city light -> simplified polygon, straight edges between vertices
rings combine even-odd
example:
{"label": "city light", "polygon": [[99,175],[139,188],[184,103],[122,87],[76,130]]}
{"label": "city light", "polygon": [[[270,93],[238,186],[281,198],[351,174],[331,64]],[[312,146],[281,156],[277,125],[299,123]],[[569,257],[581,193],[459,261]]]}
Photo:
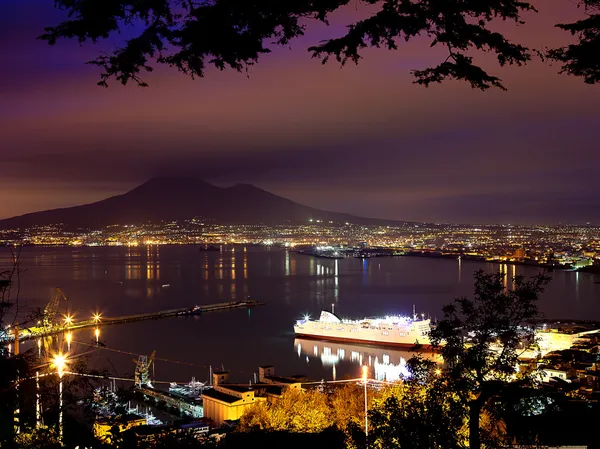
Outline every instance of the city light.
{"label": "city light", "polygon": [[68,363],[67,360],[67,355],[60,353],[56,353],[52,359],[51,365],[56,368],[59,379],[59,439],[62,444],[63,436],[63,384],[62,380],[64,372],[64,370]]}
{"label": "city light", "polygon": [[64,317],[64,321],[65,325],[69,326],[71,325],[73,321],[73,317],[70,315],[65,315]]}
{"label": "city light", "polygon": [[93,316],[93,319],[95,323],[99,323],[101,319],[101,314],[97,313],[96,312]]}
{"label": "city light", "polygon": [[434,372],[436,376],[439,376],[437,377],[441,376],[442,372],[441,369],[437,368]]}
{"label": "city light", "polygon": [[66,355],[62,353],[58,353],[53,356],[53,357],[51,361],[51,366],[56,369],[59,376],[59,377],[63,377],[65,367],[68,365],[67,355]]}
{"label": "city light", "polygon": [[[86,246],[136,246],[143,242],[153,244],[198,244],[211,245],[234,244],[258,244],[287,247],[305,254],[317,254],[323,257],[363,257],[412,255],[454,258],[458,260],[475,260],[510,263],[525,263],[535,265],[578,268],[600,263],[600,243],[597,236],[600,228],[596,226],[483,226],[443,224],[400,224],[396,226],[358,225],[347,222],[333,222],[313,219],[301,225],[279,225],[271,226],[207,224],[196,220],[175,221],[168,224],[153,224],[122,226],[111,226],[79,235],[76,239]],[[0,244],[15,244],[15,238],[20,242],[27,234],[27,242],[36,245],[71,245],[74,237],[59,226],[50,226],[28,228],[22,237],[14,237],[14,231],[0,231]]]}

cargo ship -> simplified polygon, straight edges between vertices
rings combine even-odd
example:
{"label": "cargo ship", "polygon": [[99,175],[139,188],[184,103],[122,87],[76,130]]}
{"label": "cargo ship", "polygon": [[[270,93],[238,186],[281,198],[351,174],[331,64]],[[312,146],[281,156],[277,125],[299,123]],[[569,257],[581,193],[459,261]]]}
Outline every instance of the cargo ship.
{"label": "cargo ship", "polygon": [[399,347],[411,347],[417,345],[430,347],[429,333],[431,329],[430,319],[418,319],[417,315],[413,313],[413,317],[389,316],[378,318],[367,318],[360,320],[341,319],[331,312],[322,311],[319,320],[311,320],[309,316],[297,321],[294,327],[295,334],[301,337],[325,340],[351,342],[380,346]]}

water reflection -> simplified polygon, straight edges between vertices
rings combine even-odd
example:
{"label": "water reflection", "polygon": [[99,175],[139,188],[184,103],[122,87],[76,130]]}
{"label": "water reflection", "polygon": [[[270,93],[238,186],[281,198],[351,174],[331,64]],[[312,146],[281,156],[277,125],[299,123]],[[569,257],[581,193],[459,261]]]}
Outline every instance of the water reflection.
{"label": "water reflection", "polygon": [[334,288],[333,293],[335,301],[338,302],[339,298],[339,266],[337,258],[334,263]]}
{"label": "water reflection", "polygon": [[[222,251],[200,252],[197,246],[161,246],[150,251],[145,247],[80,248],[74,258],[72,248],[23,247],[21,262],[27,269],[27,282],[23,284],[23,297],[30,298],[27,307],[46,307],[50,287],[60,285],[69,297],[69,308],[83,316],[97,307],[104,309],[107,316],[127,315],[188,306],[197,303],[208,304],[232,298],[240,300],[249,296],[268,304],[252,311],[252,320],[242,311],[206,315],[201,322],[190,319],[170,319],[102,328],[101,339],[116,348],[141,353],[150,353],[155,349],[169,358],[195,363],[221,363],[244,372],[254,369],[258,360],[280,366],[282,373],[304,372],[314,379],[332,378],[334,365],[338,379],[360,376],[360,363],[367,363],[371,355],[371,374],[397,376],[390,366],[402,367],[399,355],[408,361],[409,351],[389,350],[379,353],[369,347],[343,345],[344,351],[339,354],[335,345],[329,344],[330,351],[322,361],[323,345],[317,342],[317,356],[313,355],[313,341],[298,357],[291,326],[297,318],[307,313],[315,314],[335,303],[335,312],[344,316],[363,317],[398,311],[410,311],[414,305],[439,317],[442,306],[458,296],[472,296],[472,273],[479,268],[491,273],[496,272],[502,265],[463,260],[459,262],[459,274],[455,262],[422,258],[342,259],[338,260],[318,259],[275,248],[268,251],[260,248],[222,247]],[[555,270],[549,273],[554,279],[540,301],[540,307],[548,318],[591,318],[600,316],[600,286],[590,274]],[[504,268],[507,288],[517,273],[528,277],[539,273],[540,267],[512,266]],[[165,380],[183,380],[198,373],[187,371],[185,365],[175,364],[163,373]],[[132,372],[130,356],[112,360],[120,372]],[[11,264],[12,254],[0,248],[0,268]],[[93,327],[83,337],[72,339],[96,343]],[[97,367],[112,370],[112,366],[103,358]],[[215,279],[220,264],[224,272],[224,280]],[[216,335],[224,336],[209,346],[205,341],[213,341]],[[40,350],[34,341],[31,347],[36,355]],[[202,351],[189,351],[189,346],[202,347]],[[272,263],[272,276],[268,277],[268,263]]]}
{"label": "water reflection", "polygon": [[134,248],[129,247],[125,255],[125,280],[137,280],[141,279],[141,264],[140,259],[141,255],[140,251]]}
{"label": "water reflection", "polygon": [[[415,354],[409,350],[385,348],[342,343],[329,342],[299,338],[295,338],[294,343],[294,350],[300,359],[305,357],[308,365],[311,361],[319,361],[323,367],[331,369],[332,377],[336,378],[337,367],[343,364],[356,365],[356,370],[350,370],[359,374],[361,365],[367,364],[374,373],[374,379],[382,381],[396,381],[408,375],[407,361]],[[423,357],[438,362],[442,361],[438,354],[425,353]]]}

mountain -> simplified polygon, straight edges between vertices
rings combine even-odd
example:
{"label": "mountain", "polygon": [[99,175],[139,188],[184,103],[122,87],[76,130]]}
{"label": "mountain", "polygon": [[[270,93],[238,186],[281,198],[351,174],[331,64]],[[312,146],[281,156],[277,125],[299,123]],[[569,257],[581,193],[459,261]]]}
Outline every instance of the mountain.
{"label": "mountain", "polygon": [[89,204],[78,206],[31,213],[0,221],[0,229],[23,229],[31,226],[63,223],[68,230],[81,228],[98,229],[108,225],[138,224],[142,223],[181,220],[199,217],[223,224],[261,224],[307,223],[309,219],[360,224],[390,224],[398,222],[358,217],[346,214],[325,211],[299,204],[251,185],[241,184],[226,188],[221,188],[194,178],[155,178],[126,193]]}

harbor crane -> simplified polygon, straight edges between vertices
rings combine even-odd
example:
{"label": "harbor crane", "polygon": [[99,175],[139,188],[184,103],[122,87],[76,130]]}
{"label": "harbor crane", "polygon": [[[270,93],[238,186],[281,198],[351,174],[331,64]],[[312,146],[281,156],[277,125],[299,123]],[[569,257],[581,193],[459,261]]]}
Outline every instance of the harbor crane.
{"label": "harbor crane", "polygon": [[135,376],[134,374],[135,386],[138,388],[146,387],[153,388],[150,378],[149,373],[150,366],[153,366],[156,351],[153,351],[150,357],[146,355],[140,355],[137,359],[133,359],[134,363],[136,363]]}
{"label": "harbor crane", "polygon": [[61,300],[68,301],[64,293],[61,288],[57,287],[55,290],[54,294],[46,306],[44,310],[42,323],[44,328],[52,328],[54,320],[61,301]]}

